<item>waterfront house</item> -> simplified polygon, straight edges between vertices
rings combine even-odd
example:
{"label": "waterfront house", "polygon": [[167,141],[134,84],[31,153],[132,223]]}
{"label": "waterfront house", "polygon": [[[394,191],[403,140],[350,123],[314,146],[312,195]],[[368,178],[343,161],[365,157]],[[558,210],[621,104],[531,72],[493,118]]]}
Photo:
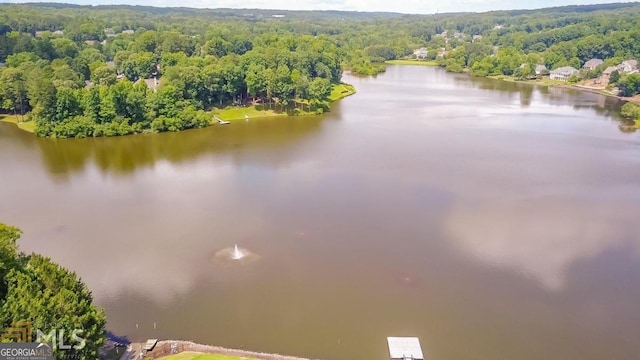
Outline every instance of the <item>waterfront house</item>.
{"label": "waterfront house", "polygon": [[622,73],[631,73],[638,70],[638,62],[635,60],[626,60],[621,63],[621,64],[617,66],[618,71]]}
{"label": "waterfront house", "polygon": [[418,59],[423,59],[427,58],[428,52],[429,51],[425,48],[421,48],[419,49],[415,49],[413,53],[417,60]]}
{"label": "waterfront house", "polygon": [[540,75],[548,75],[549,73],[549,71],[545,65],[542,65],[540,64],[535,67],[535,74],[539,76]]}
{"label": "waterfront house", "polygon": [[576,69],[570,66],[564,66],[566,67],[562,67],[552,70],[550,73],[550,77],[552,80],[567,81],[570,77],[579,73],[580,72]]}
{"label": "waterfront house", "polygon": [[603,60],[594,58],[588,61],[584,64],[583,69],[588,70],[595,70],[599,65],[603,64]]}

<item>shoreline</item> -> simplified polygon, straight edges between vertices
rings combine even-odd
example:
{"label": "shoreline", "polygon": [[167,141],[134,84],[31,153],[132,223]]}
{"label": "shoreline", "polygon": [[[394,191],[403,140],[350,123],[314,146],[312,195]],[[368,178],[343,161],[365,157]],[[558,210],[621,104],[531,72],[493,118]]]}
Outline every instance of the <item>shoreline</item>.
{"label": "shoreline", "polygon": [[[564,82],[552,80],[545,76],[543,79],[529,80],[518,80],[511,76],[503,75],[492,75],[480,78],[484,78],[514,83],[518,83],[542,86],[565,88],[580,90],[610,97],[614,97],[622,101],[635,103],[640,105],[640,96],[632,97],[623,97],[612,93],[604,89],[600,89],[578,84],[568,84]],[[407,59],[402,59],[398,60],[391,60],[385,61],[385,64],[392,65],[402,65],[431,66],[438,67],[438,64],[434,61],[417,60]],[[466,67],[464,73],[470,73]]]}
{"label": "shoreline", "polygon": [[[229,107],[221,109],[214,108],[206,112],[212,116],[219,116],[222,120],[236,122],[234,121],[245,120],[245,115],[248,115],[250,119],[261,119],[279,117],[312,116],[322,115],[322,113],[307,111],[302,111],[298,114],[292,114],[286,111],[277,112],[270,109],[260,109],[255,105],[250,105],[243,107]],[[322,102],[321,104],[328,107],[332,103],[336,102],[357,93],[357,91],[354,86],[346,83],[332,84],[332,90],[327,100]],[[35,124],[34,120],[22,122],[19,115],[7,114],[0,114],[0,122],[3,122],[15,124],[19,129],[35,135]],[[212,119],[207,127],[213,126],[217,125],[216,121]],[[94,136],[94,138],[110,137],[112,136]],[[138,133],[131,133],[123,136],[134,135]],[[264,103],[259,106],[264,107]]]}
{"label": "shoreline", "polygon": [[14,124],[21,130],[34,134],[35,130],[35,123],[32,121],[28,121],[24,122],[20,120],[20,115],[2,114],[0,117],[0,122],[4,122]]}
{"label": "shoreline", "polygon": [[[315,112],[300,110],[298,114],[291,114],[286,111],[277,112],[276,110],[268,109],[264,109],[265,103],[258,105],[254,105],[227,107],[222,109],[214,108],[207,112],[213,115],[217,116],[226,121],[232,121],[245,120],[245,115],[248,115],[250,119],[259,119],[279,117],[311,116],[320,115]],[[327,100],[322,103],[325,105],[329,105],[357,93],[354,86],[346,83],[332,84],[332,91]],[[309,104],[306,102],[300,102],[304,106]],[[210,125],[215,125],[216,121],[212,121]]]}
{"label": "shoreline", "polygon": [[[179,340],[163,340],[158,342],[152,350],[144,353],[144,359],[161,359],[166,357],[185,353],[204,354],[231,356],[241,358],[249,358],[257,360],[309,360],[311,359],[292,356],[277,354],[260,352],[238,349],[233,349],[217,346],[199,344],[191,341]],[[125,360],[134,359],[142,350],[144,343],[132,343],[127,347],[127,351],[120,359]]]}
{"label": "shoreline", "polygon": [[623,97],[612,93],[604,89],[600,89],[578,84],[568,84],[564,82],[557,81],[544,78],[546,80],[517,80],[510,76],[498,75],[496,76],[488,76],[484,78],[514,83],[519,83],[532,85],[552,87],[572,89],[593,93],[609,97],[613,97],[625,102],[631,102],[640,105],[640,96],[632,97]]}
{"label": "shoreline", "polygon": [[394,60],[388,60],[384,62],[387,65],[400,65],[421,66],[430,66],[437,67],[438,65],[436,61],[426,60],[404,59],[398,59]]}

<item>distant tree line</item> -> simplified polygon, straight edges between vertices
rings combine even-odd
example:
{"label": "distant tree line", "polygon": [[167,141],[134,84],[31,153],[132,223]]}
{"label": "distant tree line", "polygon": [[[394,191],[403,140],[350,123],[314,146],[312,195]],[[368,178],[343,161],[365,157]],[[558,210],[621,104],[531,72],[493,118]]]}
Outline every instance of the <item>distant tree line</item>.
{"label": "distant tree line", "polygon": [[[148,131],[171,131],[206,126],[211,120],[208,110],[233,104],[257,104],[281,111],[314,111],[330,93],[332,84],[339,83],[344,68],[361,75],[373,75],[385,70],[384,61],[411,57],[415,48],[426,47],[427,57],[453,72],[468,71],[477,76],[507,75],[525,79],[533,75],[538,64],[551,69],[568,65],[579,68],[591,58],[602,58],[606,64],[584,75],[596,78],[606,67],[623,60],[640,58],[640,6],[636,4],[616,4],[523,11],[500,11],[477,14],[405,15],[377,13],[313,12],[279,12],[263,10],[206,10],[119,6],[92,7],[56,4],[0,5],[0,80],[0,108],[37,122],[36,131],[41,136],[73,137],[117,135]],[[611,79],[625,96],[640,92],[638,76],[618,73]]]}

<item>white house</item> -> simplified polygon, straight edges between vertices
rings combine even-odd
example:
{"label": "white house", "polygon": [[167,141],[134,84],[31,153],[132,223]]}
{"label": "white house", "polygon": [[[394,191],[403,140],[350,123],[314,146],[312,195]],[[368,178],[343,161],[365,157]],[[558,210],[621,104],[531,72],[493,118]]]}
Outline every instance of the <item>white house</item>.
{"label": "white house", "polygon": [[638,62],[635,60],[626,60],[621,63],[621,64],[617,66],[618,71],[625,73],[630,73],[635,71],[638,70]]}
{"label": "white house", "polygon": [[580,72],[576,69],[570,66],[564,66],[566,67],[562,67],[552,70],[550,73],[550,77],[552,80],[567,81],[571,76],[579,73]]}
{"label": "white house", "polygon": [[426,58],[428,54],[428,50],[425,48],[421,48],[419,49],[415,49],[413,53],[417,60],[418,59],[424,59]]}

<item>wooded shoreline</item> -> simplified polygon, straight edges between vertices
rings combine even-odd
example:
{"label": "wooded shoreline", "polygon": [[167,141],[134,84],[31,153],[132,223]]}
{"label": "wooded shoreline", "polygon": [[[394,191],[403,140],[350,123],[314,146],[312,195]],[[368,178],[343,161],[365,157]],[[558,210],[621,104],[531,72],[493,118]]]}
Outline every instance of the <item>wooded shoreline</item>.
{"label": "wooded shoreline", "polygon": [[[209,126],[218,124],[214,119],[214,115],[226,121],[234,121],[252,119],[262,119],[275,117],[308,116],[320,115],[325,112],[316,112],[306,111],[294,108],[293,111],[278,111],[271,109],[265,109],[265,105],[249,105],[242,107],[234,106],[221,109],[215,108],[207,113],[212,119]],[[324,104],[328,109],[330,104],[338,101],[355,94],[357,92],[354,86],[344,83],[334,84],[331,92]],[[19,129],[34,134],[36,125],[34,121],[22,121],[25,115],[13,114],[0,114],[0,122],[5,122],[15,124]],[[100,137],[109,137],[107,136],[97,136]],[[126,134],[130,136],[135,134]]]}

